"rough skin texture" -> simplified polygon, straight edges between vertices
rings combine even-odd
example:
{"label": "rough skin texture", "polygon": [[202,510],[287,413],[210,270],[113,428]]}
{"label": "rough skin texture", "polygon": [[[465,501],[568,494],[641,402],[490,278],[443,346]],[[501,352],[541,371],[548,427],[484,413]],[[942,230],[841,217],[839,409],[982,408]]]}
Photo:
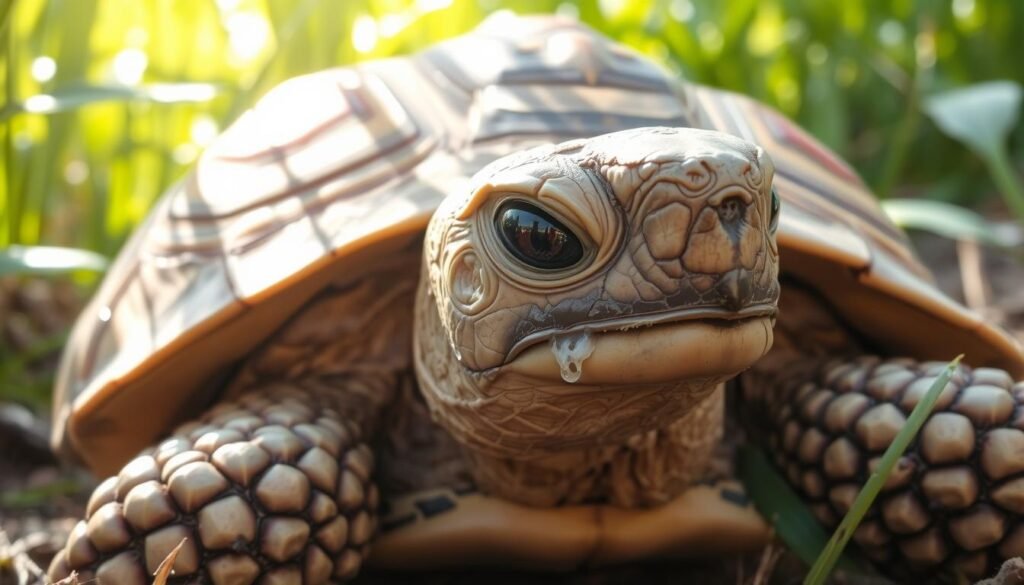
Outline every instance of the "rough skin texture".
{"label": "rough skin texture", "polygon": [[[692,129],[644,128],[531,149],[496,160],[475,175],[468,188],[445,199],[428,224],[416,310],[414,361],[421,391],[437,424],[474,454],[473,471],[482,489],[501,498],[537,505],[593,499],[586,489],[566,488],[565,469],[585,468],[611,458],[595,451],[615,449],[648,431],[664,430],[692,414],[691,423],[712,433],[722,419],[699,415],[717,387],[764,356],[771,344],[771,323],[779,291],[772,161],[761,148],[732,136]],[[516,259],[513,250],[528,243],[524,227],[514,245],[502,239],[494,228],[502,205],[511,203],[558,214],[575,239],[588,242],[589,255],[570,267],[545,270]],[[663,475],[700,476],[712,442],[690,441],[676,433],[677,443],[699,455],[672,462],[685,467]],[[736,319],[735,327],[708,326],[706,336],[674,338],[667,334],[699,319]],[[683,481],[654,486],[655,497],[611,498],[615,504],[652,504],[679,495]]]}
{"label": "rough skin texture", "polygon": [[369,551],[369,543],[376,530],[379,491],[371,479],[375,460],[353,415],[360,405],[341,403],[342,392],[325,392],[323,382],[279,384],[257,390],[235,401],[220,404],[198,420],[181,426],[167,439],[127,464],[118,475],[103,482],[90,497],[86,518],[75,526],[64,550],[55,557],[48,574],[53,582],[76,570],[82,583],[97,577],[101,583],[146,584],[162,560],[183,540],[170,583],[210,583],[218,585],[249,583],[324,583],[331,579],[349,579],[358,572]]}
{"label": "rough skin texture", "polygon": [[[370,478],[374,460],[364,441],[389,437],[380,413],[408,394],[410,357],[423,401],[437,425],[430,429],[462,443],[469,472],[482,492],[474,508],[455,506],[455,485],[433,485],[446,494],[416,531],[415,517],[380,540],[378,551],[394,560],[420,558],[427,569],[445,552],[463,565],[485,556],[521,566],[566,558],[624,560],[732,549],[739,533],[765,534],[763,521],[730,499],[728,513],[704,522],[684,491],[701,476],[721,430],[719,383],[753,367],[751,396],[768,416],[778,463],[825,523],[836,523],[942,365],[866,357],[847,324],[823,314],[811,320],[779,303],[777,228],[780,208],[768,155],[750,143],[703,130],[640,129],[533,150],[498,161],[470,182],[476,185],[444,202],[427,229],[418,290],[412,245],[374,273],[337,274],[336,280],[251,353],[222,391],[238,397],[177,430],[172,438],[136,459],[97,490],[84,520],[50,570],[55,579],[75,569],[104,583],[140,583],[180,543],[175,580],[204,583],[317,583],[354,576],[369,551],[380,493]],[[984,576],[1002,559],[1024,553],[1024,414],[1024,389],[1001,370],[963,368],[855,538],[889,573],[933,575],[952,567],[970,576]],[[580,505],[541,513],[552,525],[523,519],[537,510],[511,509],[510,501],[542,506],[571,503],[609,505],[599,513]],[[591,254],[552,268],[548,252],[591,244]],[[544,532],[511,541],[508,528],[544,526]],[[398,462],[383,471],[418,473],[421,467]],[[539,545],[518,556],[508,551],[518,541]],[[401,532],[409,537],[398,553],[385,552]],[[796,304],[823,308],[821,293]],[[784,336],[771,352],[776,317]],[[505,215],[503,204],[535,217]],[[680,502],[685,513],[671,516],[671,502]],[[573,516],[580,530],[562,533]],[[383,482],[416,484],[414,477]],[[685,545],[675,537],[699,534]]]}
{"label": "rough skin texture", "polygon": [[[892,473],[878,498],[852,539],[889,574],[913,581],[951,569],[975,580],[994,573],[1003,560],[1024,554],[1024,383],[1014,383],[1004,370],[961,367],[942,393],[931,416]],[[835,527],[914,407],[944,368],[945,363],[866,357],[850,361],[830,360],[814,368],[794,367],[773,383],[746,385],[745,397],[769,419],[771,452],[791,483],[801,491],[822,523]]]}

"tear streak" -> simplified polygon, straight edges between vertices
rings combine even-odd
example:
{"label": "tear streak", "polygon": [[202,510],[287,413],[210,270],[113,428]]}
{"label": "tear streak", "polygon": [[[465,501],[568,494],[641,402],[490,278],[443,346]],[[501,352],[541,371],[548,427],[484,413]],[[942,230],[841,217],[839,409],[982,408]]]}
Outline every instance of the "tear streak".
{"label": "tear streak", "polygon": [[552,336],[551,341],[551,350],[553,355],[560,367],[560,374],[563,380],[568,383],[575,383],[581,378],[583,367],[583,362],[593,354],[594,346],[590,333],[585,331]]}

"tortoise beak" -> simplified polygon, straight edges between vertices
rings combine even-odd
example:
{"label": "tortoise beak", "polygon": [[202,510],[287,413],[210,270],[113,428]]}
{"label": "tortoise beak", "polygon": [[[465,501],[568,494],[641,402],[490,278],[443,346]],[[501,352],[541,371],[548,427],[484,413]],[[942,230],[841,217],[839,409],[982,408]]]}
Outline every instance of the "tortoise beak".
{"label": "tortoise beak", "polygon": [[[572,382],[588,386],[597,385],[646,384],[671,382],[694,378],[731,377],[750,367],[769,351],[773,342],[774,311],[765,310],[745,317],[729,319],[715,318],[684,319],[646,326],[626,326],[617,330],[587,331],[590,354],[578,364],[579,373]],[[500,368],[501,373],[516,374],[539,380],[565,382],[564,362],[560,362],[555,349],[556,336],[549,336],[550,343],[534,342]]]}

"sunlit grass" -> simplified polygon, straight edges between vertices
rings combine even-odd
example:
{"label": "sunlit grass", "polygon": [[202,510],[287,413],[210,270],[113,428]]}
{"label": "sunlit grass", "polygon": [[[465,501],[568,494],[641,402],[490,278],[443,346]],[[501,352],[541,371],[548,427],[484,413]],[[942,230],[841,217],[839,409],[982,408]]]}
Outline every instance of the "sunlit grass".
{"label": "sunlit grass", "polygon": [[405,53],[470,30],[486,16],[502,9],[571,14],[694,80],[742,91],[779,107],[850,159],[873,185],[886,192],[906,183],[940,186],[933,191],[968,204],[994,191],[982,165],[940,134],[920,112],[921,95],[995,77],[1024,80],[1016,57],[1024,53],[1024,4],[982,0],[905,4],[876,0],[852,3],[795,3],[778,0],[654,0],[622,1],[370,0],[362,2],[315,0],[215,0],[193,2],[114,0],[21,0],[0,5],[0,79],[5,80],[0,114],[0,248],[13,243],[73,246],[111,255],[147,211],[154,199],[192,163],[206,142],[270,87],[289,76],[361,60]]}

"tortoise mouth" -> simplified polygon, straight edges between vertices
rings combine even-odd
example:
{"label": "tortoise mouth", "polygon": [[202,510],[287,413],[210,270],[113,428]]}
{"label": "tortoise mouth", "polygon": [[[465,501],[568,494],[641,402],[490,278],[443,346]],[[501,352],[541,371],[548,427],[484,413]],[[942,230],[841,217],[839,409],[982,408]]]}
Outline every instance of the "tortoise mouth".
{"label": "tortoise mouth", "polygon": [[570,384],[597,385],[663,383],[692,378],[718,377],[735,375],[751,366],[772,348],[772,330],[777,310],[775,305],[763,304],[734,311],[717,308],[692,308],[652,315],[642,315],[581,324],[567,330],[543,332],[524,339],[514,347],[505,363],[498,368],[502,373],[517,374],[540,380]]}
{"label": "tortoise mouth", "polygon": [[604,320],[584,322],[564,329],[541,331],[527,336],[518,341],[510,350],[503,365],[507,365],[528,349],[541,343],[547,342],[556,337],[579,335],[585,332],[597,335],[654,328],[665,325],[699,321],[716,324],[722,328],[733,327],[745,321],[777,317],[777,306],[773,304],[759,304],[749,306],[739,310],[731,310],[720,307],[700,307],[679,309],[652,314],[642,314],[625,316]]}

